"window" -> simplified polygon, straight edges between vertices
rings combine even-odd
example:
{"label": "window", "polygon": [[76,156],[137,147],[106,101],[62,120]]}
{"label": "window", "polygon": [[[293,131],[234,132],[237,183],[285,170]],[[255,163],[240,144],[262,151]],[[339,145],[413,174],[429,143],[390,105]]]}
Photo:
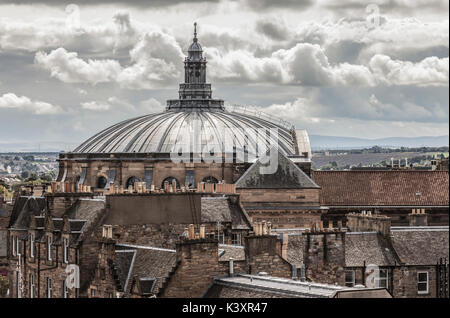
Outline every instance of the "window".
{"label": "window", "polygon": [[140,182],[140,179],[136,178],[138,177],[133,176],[129,178],[128,179],[126,183],[126,188],[127,190],[130,186],[133,187],[136,182]]}
{"label": "window", "polygon": [[96,297],[96,289],[91,289],[91,297]]}
{"label": "window", "polygon": [[63,240],[63,247],[64,245],[63,251],[63,255],[64,263],[66,263],[66,265],[69,261],[69,245],[68,240],[69,239],[65,238]]}
{"label": "window", "polygon": [[17,298],[21,298],[22,297],[21,293],[20,280],[20,272],[18,271],[16,271],[16,292]]}
{"label": "window", "polygon": [[427,272],[418,272],[417,275],[417,288],[418,294],[428,294],[429,292],[429,273]]}
{"label": "window", "polygon": [[97,180],[97,188],[103,189],[103,187],[104,189],[107,183],[107,179],[103,176],[100,176]]}
{"label": "window", "polygon": [[51,261],[52,259],[51,250],[52,242],[52,238],[51,236],[47,236],[47,260]]}
{"label": "window", "polygon": [[14,256],[16,256],[16,250],[15,237],[13,236],[11,236],[11,240],[12,254]]}
{"label": "window", "polygon": [[241,245],[241,233],[233,233],[232,236],[232,244],[235,245]]}
{"label": "window", "polygon": [[34,247],[35,239],[34,234],[31,234],[30,237],[30,257],[33,258],[34,258]]}
{"label": "window", "polygon": [[16,254],[20,256],[21,255],[20,250],[20,241],[18,237],[15,238],[16,242]]}
{"label": "window", "polygon": [[386,269],[380,269],[379,272],[378,283],[378,287],[383,288],[389,289],[388,288],[388,270]]}
{"label": "window", "polygon": [[69,295],[70,297],[69,289],[66,283],[66,279],[64,279],[62,283],[63,285],[63,298],[70,298]]}
{"label": "window", "polygon": [[345,286],[348,287],[354,287],[355,285],[355,271],[353,270],[349,270],[345,271]]}
{"label": "window", "polygon": [[217,239],[219,244],[224,244],[224,233],[221,231],[218,232],[217,230],[215,233],[215,239]]}
{"label": "window", "polygon": [[47,298],[52,298],[53,296],[53,281],[52,279],[47,277]]}
{"label": "window", "polygon": [[217,184],[218,182],[217,178],[216,178],[212,176],[208,176],[208,177],[203,178],[202,182],[207,183],[213,183]]}
{"label": "window", "polygon": [[161,184],[161,188],[164,189],[164,185],[166,181],[167,181],[169,185],[172,185],[174,180],[176,183],[176,187],[179,188],[179,183],[177,179],[173,177],[168,177],[164,179]]}
{"label": "window", "polygon": [[29,279],[29,285],[30,293],[29,291],[30,297],[30,298],[34,298],[34,290],[35,288],[34,275],[35,274],[31,273]]}

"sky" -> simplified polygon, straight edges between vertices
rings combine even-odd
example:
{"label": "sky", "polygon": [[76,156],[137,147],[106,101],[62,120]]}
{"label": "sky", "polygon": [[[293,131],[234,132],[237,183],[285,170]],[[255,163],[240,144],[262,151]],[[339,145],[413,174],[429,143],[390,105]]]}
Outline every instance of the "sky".
{"label": "sky", "polygon": [[371,1],[343,0],[209,0],[134,0],[128,1],[106,0],[86,0],[67,2],[63,0],[0,0],[0,150],[30,147],[35,150],[51,146],[67,152],[97,132],[122,120],[164,110],[166,100],[176,98],[178,85],[183,79],[183,59],[193,36],[193,23],[198,22],[198,37],[208,60],[207,79],[213,86],[213,96],[225,100],[228,105],[246,105],[291,122],[298,129],[307,129],[308,134],[368,138],[434,136],[449,135],[449,33],[448,0],[375,0]]}

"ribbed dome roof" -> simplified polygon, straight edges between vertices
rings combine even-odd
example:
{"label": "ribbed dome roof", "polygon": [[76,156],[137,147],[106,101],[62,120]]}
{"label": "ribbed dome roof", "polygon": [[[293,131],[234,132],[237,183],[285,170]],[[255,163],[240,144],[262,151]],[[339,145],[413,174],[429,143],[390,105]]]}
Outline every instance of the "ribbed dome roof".
{"label": "ribbed dome roof", "polygon": [[[255,146],[260,147],[265,144],[272,147],[278,143],[280,150],[287,155],[295,155],[293,139],[290,130],[282,125],[256,116],[241,113],[222,110],[212,111],[166,111],[161,113],[151,114],[127,120],[114,125],[104,130],[90,138],[75,149],[73,153],[164,153],[177,152],[181,144],[186,143],[186,136],[195,136],[195,140],[189,139],[190,149],[203,149],[209,150],[215,147],[221,147],[215,149],[221,149],[225,138],[229,144],[232,135],[235,140],[234,145],[237,150],[246,148],[249,153],[256,154]],[[254,137],[257,128],[278,128],[278,136],[271,136],[271,140],[260,137]],[[192,134],[195,129],[196,133]]]}

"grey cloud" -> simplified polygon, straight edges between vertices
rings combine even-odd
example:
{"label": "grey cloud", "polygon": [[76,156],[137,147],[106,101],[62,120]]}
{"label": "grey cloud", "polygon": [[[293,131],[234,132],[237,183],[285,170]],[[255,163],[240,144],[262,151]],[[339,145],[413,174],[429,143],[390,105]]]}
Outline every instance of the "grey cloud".
{"label": "grey cloud", "polygon": [[146,7],[150,8],[155,7],[166,7],[168,6],[186,3],[199,3],[214,2],[218,2],[221,0],[189,0],[191,1],[183,0],[131,0],[127,1],[119,0],[74,0],[70,1],[52,0],[16,0],[12,1],[6,0],[0,0],[0,4],[22,4],[26,5],[33,4],[40,4],[54,6],[60,6],[64,7],[70,4],[85,5],[101,5],[110,4],[127,6]]}
{"label": "grey cloud", "polygon": [[314,4],[314,0],[243,0],[250,8],[257,10],[265,10],[279,8],[306,9]]}
{"label": "grey cloud", "polygon": [[288,37],[288,32],[286,28],[282,23],[282,21],[261,21],[261,20],[257,22],[255,27],[256,31],[261,33],[270,38],[277,41],[282,41],[287,39]]}

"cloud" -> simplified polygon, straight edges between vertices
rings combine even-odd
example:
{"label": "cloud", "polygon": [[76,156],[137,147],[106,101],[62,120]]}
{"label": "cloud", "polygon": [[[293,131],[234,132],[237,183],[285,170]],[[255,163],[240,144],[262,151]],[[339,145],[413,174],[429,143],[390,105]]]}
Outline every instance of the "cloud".
{"label": "cloud", "polygon": [[98,112],[103,111],[114,111],[121,112],[134,111],[135,107],[129,102],[113,96],[114,97],[110,97],[105,101],[93,101],[85,102],[81,103],[81,107],[86,110]]}
{"label": "cloud", "polygon": [[141,108],[146,111],[148,112],[155,113],[164,111],[165,107],[165,106],[160,103],[159,101],[154,98],[150,98],[146,100],[145,100],[140,103]]}
{"label": "cloud", "polygon": [[98,83],[109,82],[117,82],[121,87],[133,89],[145,89],[157,87],[161,85],[173,82],[181,77],[183,54],[175,39],[166,34],[159,32],[153,32],[145,35],[130,52],[131,64],[123,68],[117,60],[107,59],[89,59],[86,61],[78,57],[77,52],[69,52],[62,47],[47,53],[41,51],[36,53],[35,60],[35,64],[44,69],[50,72],[50,75],[66,83],[88,83],[94,85]]}
{"label": "cloud", "polygon": [[87,102],[81,103],[82,108],[86,110],[95,111],[105,111],[110,109],[111,107],[111,105],[107,103],[95,101],[89,101],[91,102]]}
{"label": "cloud", "polygon": [[182,51],[174,38],[170,35],[159,32],[152,32],[146,34],[136,45],[130,52],[132,64],[121,71],[118,75],[117,80],[122,87],[134,89],[141,89],[157,87],[170,83],[176,83],[180,78],[183,67],[182,63],[184,56]]}
{"label": "cloud", "polygon": [[44,69],[50,71],[51,76],[57,78],[62,81],[68,83],[86,83],[95,84],[103,82],[109,82],[115,79],[120,73],[122,69],[119,63],[114,60],[95,60],[89,59],[87,62],[79,58],[77,52],[68,52],[63,48],[59,48],[52,51],[48,54],[44,52],[37,52],[35,58],[35,63]]}
{"label": "cloud", "polygon": [[444,58],[440,59],[436,57],[429,57],[417,63],[406,61],[392,60],[389,56],[383,55],[375,55],[370,61],[369,65],[372,71],[381,83],[385,83],[389,85],[418,85],[422,86],[431,85],[437,85],[448,86],[449,76],[449,58]]}
{"label": "cloud", "polygon": [[42,115],[55,114],[61,111],[61,107],[52,104],[40,101],[34,101],[29,98],[25,96],[18,96],[13,93],[4,93],[0,98],[0,109],[15,109],[23,111],[29,111],[37,115]]}
{"label": "cloud", "polygon": [[287,39],[289,33],[287,29],[282,20],[276,19],[275,21],[271,20],[260,20],[256,22],[256,26],[255,27],[256,31],[261,33],[266,36],[276,41],[282,41]]}
{"label": "cloud", "polygon": [[[185,0],[130,0],[125,2],[127,6],[133,6],[141,8],[164,7],[187,3],[203,3],[212,1],[213,2],[219,2],[219,0],[189,0],[188,2]],[[18,0],[10,1],[6,0],[2,3],[8,4],[8,3],[17,5],[20,4],[26,5],[33,4],[40,4],[52,6],[65,6],[68,4],[57,0]],[[90,6],[95,6],[108,4],[117,5],[124,5],[124,0],[77,0],[76,3],[77,5]]]}
{"label": "cloud", "polygon": [[268,10],[272,9],[281,8],[304,9],[308,8],[314,4],[314,0],[279,0],[275,1],[271,0],[244,0],[244,3],[248,5],[251,8],[258,11],[264,10]]}

